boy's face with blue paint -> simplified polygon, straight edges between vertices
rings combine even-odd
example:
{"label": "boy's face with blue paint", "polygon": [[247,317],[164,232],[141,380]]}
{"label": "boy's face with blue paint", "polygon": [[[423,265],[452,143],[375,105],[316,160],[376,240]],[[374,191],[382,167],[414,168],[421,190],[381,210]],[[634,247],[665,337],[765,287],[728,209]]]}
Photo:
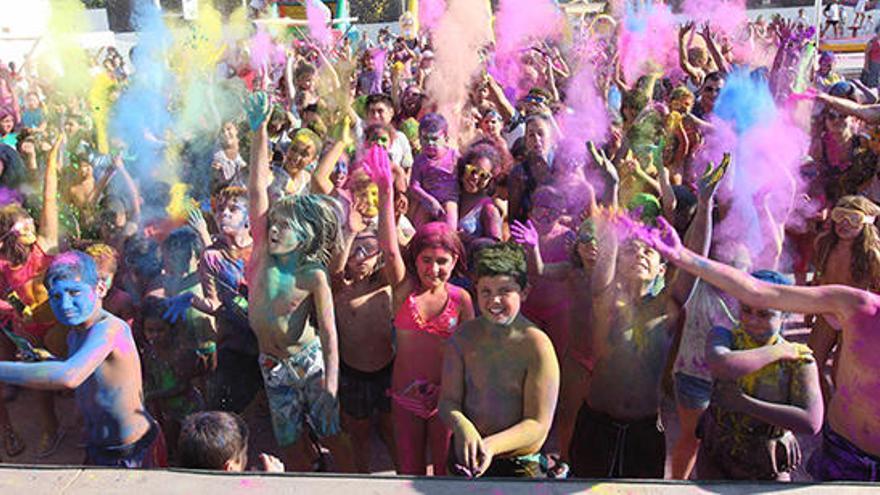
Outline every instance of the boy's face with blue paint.
{"label": "boy's face with blue paint", "polygon": [[97,287],[84,282],[78,277],[74,279],[66,279],[56,280],[48,290],[50,306],[58,321],[65,326],[76,326],[85,323],[100,307],[100,299]]}

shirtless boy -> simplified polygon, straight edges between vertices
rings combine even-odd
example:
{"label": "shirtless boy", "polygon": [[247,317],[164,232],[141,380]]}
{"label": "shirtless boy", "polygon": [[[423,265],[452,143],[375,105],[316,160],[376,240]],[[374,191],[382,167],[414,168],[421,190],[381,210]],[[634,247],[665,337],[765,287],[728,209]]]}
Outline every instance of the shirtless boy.
{"label": "shirtless boy", "polygon": [[503,477],[538,477],[541,473],[540,450],[550,429],[559,391],[559,367],[552,343],[547,335],[520,314],[520,307],[527,293],[527,266],[524,250],[513,244],[497,244],[481,250],[476,266],[478,304],[482,316],[463,324],[451,339],[444,356],[441,398],[439,408],[442,419],[453,431],[454,446],[450,453],[451,472],[476,476]]}
{"label": "shirtless boy", "polygon": [[732,267],[712,261],[685,248],[672,228],[662,220],[660,231],[643,236],[657,251],[681,269],[693,274],[736,298],[743,304],[756,309],[774,309],[796,313],[824,315],[832,326],[842,331],[842,343],[836,380],[837,388],[828,408],[822,446],[809,461],[808,470],[815,479],[824,481],[841,480],[880,481],[880,394],[880,376],[876,357],[880,351],[880,341],[876,337],[880,322],[880,296],[863,290],[840,285],[831,285],[811,287],[777,285],[760,281]]}
{"label": "shirtless boy", "polygon": [[249,175],[249,211],[253,248],[246,276],[248,283],[249,322],[256,336],[260,353],[259,360],[269,402],[276,440],[285,451],[285,463],[295,471],[310,470],[311,459],[306,424],[325,441],[341,471],[350,471],[350,454],[340,434],[337,394],[338,386],[338,345],[330,282],[326,266],[339,243],[340,231],[336,208],[329,197],[313,195],[284,196],[270,208],[268,189],[272,181],[269,165],[267,121],[271,113],[268,94],[258,92],[250,96],[246,109],[253,134]]}
{"label": "shirtless boy", "polygon": [[102,299],[106,292],[105,280],[99,280],[95,263],[87,254],[70,250],[56,257],[46,272],[44,283],[48,291],[51,308],[58,322],[72,329],[68,335],[69,358],[63,361],[23,362],[0,362],[0,381],[26,387],[47,390],[76,389],[76,400],[86,421],[86,464],[134,468],[159,467],[164,463],[164,446],[158,425],[147,413],[142,400],[141,364],[131,331],[126,323],[102,309]]}
{"label": "shirtless boy", "polygon": [[[595,366],[587,398],[579,412],[571,442],[570,455],[574,476],[589,478],[663,478],[665,461],[665,435],[658,423],[660,382],[674,336],[675,324],[696,280],[684,272],[676,273],[664,289],[660,284],[666,269],[658,253],[643,242],[631,238],[621,242],[618,250],[618,234],[609,219],[599,223],[600,257],[592,273],[593,309],[593,347]],[[726,163],[701,178],[698,209],[687,236],[688,245],[702,252],[707,252],[711,233],[711,213],[714,193]]]}
{"label": "shirtless boy", "polygon": [[382,270],[382,257],[377,234],[370,230],[345,232],[342,249],[335,257],[331,268],[334,305],[339,332],[340,368],[339,402],[343,429],[351,437],[357,471],[368,474],[371,457],[370,440],[372,418],[378,417],[381,437],[388,448],[393,450],[393,429],[391,413],[391,401],[387,391],[390,387],[395,352],[392,333],[392,300],[391,287]]}

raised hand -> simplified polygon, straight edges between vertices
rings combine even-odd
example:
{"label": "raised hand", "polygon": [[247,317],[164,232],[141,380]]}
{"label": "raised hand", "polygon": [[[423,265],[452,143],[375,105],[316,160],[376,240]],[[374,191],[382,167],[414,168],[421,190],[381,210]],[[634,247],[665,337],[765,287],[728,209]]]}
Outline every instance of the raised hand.
{"label": "raised hand", "polygon": [[268,121],[272,111],[269,95],[263,91],[256,91],[248,96],[244,103],[245,110],[251,131],[255,132]]}
{"label": "raised hand", "polygon": [[377,144],[375,144],[368,149],[364,161],[364,167],[366,172],[370,178],[377,186],[381,192],[389,192],[392,188],[393,177],[390,159],[386,150]]}
{"label": "raised hand", "polygon": [[616,168],[609,158],[607,156],[603,150],[597,148],[594,142],[588,140],[587,145],[588,150],[597,166],[604,174],[606,180],[615,184],[619,183],[620,179]]}
{"label": "raised hand", "polygon": [[695,25],[694,21],[687,21],[680,27],[679,32],[679,38],[684,38],[688,32],[692,30],[695,26]]}
{"label": "raised hand", "polygon": [[539,242],[539,235],[530,219],[524,224],[518,221],[514,221],[510,228],[511,238],[517,243],[530,248],[537,246]]}
{"label": "raised hand", "polygon": [[166,300],[166,309],[163,314],[162,318],[172,324],[182,321],[187,310],[191,307],[194,294],[191,292],[187,292],[178,295]]}
{"label": "raised hand", "polygon": [[663,216],[657,216],[658,227],[653,229],[644,226],[624,215],[620,217],[622,222],[631,232],[635,237],[641,240],[657,251],[664,257],[674,262],[680,258],[684,249],[682,242],[678,234]]}
{"label": "raised hand", "polygon": [[703,174],[698,181],[698,193],[701,198],[706,199],[710,199],[715,193],[721,180],[722,180],[728,169],[731,161],[731,157],[730,153],[724,153],[721,163],[716,167],[714,163],[710,162]]}

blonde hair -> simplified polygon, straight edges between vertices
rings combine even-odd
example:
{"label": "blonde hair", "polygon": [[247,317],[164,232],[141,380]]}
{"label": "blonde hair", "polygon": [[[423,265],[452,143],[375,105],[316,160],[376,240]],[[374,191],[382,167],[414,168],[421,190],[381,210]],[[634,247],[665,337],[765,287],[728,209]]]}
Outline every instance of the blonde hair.
{"label": "blonde hair", "polygon": [[326,266],[333,255],[341,247],[341,208],[334,198],[325,195],[306,194],[283,197],[274,204],[269,213],[269,222],[284,222],[302,238],[306,240],[306,244],[301,247],[303,259],[309,262],[316,262]]}

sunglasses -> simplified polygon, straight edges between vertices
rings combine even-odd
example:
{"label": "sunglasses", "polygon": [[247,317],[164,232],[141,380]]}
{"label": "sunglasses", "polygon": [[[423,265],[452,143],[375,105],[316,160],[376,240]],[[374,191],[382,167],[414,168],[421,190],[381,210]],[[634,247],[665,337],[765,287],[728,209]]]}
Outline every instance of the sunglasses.
{"label": "sunglasses", "polygon": [[373,244],[369,243],[359,245],[353,248],[352,252],[352,256],[357,259],[367,259],[372,257],[378,255],[380,251],[378,244]]}
{"label": "sunglasses", "polygon": [[829,120],[841,120],[845,118],[845,116],[839,113],[835,112],[827,112],[826,115],[826,119]]}
{"label": "sunglasses", "polygon": [[710,86],[708,86],[703,89],[704,92],[711,93],[720,93],[721,89],[720,87]]}
{"label": "sunglasses", "polygon": [[840,207],[835,207],[831,213],[831,218],[835,223],[839,223],[845,221],[851,225],[858,226],[865,224],[873,224],[876,219],[875,217],[856,210]]}
{"label": "sunglasses", "polygon": [[472,164],[466,164],[465,167],[465,173],[470,176],[474,176],[481,183],[489,181],[492,177],[491,173],[487,171],[477,167]]}

